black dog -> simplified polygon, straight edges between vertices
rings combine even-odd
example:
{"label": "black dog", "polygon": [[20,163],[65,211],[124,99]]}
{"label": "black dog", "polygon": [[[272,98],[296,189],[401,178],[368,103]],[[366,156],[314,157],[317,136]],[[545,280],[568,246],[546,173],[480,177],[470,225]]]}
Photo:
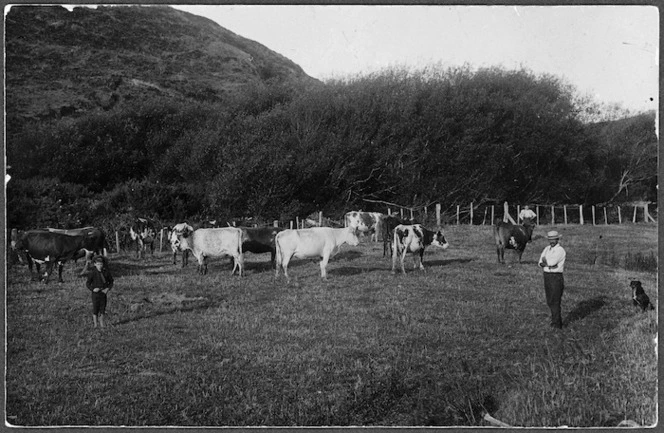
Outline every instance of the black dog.
{"label": "black dog", "polygon": [[648,309],[653,310],[654,308],[649,298],[645,292],[640,281],[635,280],[630,282],[630,286],[632,290],[632,297],[634,306],[639,306],[644,312]]}

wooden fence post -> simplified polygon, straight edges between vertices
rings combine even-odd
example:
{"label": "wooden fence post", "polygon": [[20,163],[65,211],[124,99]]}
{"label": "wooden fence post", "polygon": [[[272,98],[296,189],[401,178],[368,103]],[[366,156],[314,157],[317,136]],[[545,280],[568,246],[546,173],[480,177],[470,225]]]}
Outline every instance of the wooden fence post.
{"label": "wooden fence post", "polygon": [[485,222],[487,214],[488,208],[485,207],[485,209],[482,225],[485,225]]}
{"label": "wooden fence post", "polygon": [[289,227],[291,229],[293,229],[293,222],[291,219]]}
{"label": "wooden fence post", "polygon": [[618,204],[617,208],[618,212],[618,216],[619,224],[622,224],[621,213],[621,208]]}
{"label": "wooden fence post", "polygon": [[322,227],[323,214],[322,211],[319,211],[319,227]]}
{"label": "wooden fence post", "polygon": [[538,226],[539,224],[540,217],[539,214],[539,205],[536,205],[536,222]]}
{"label": "wooden fence post", "polygon": [[554,225],[555,225],[555,214],[554,205],[551,205],[551,224]]}
{"label": "wooden fence post", "polygon": [[457,225],[461,224],[460,223],[460,205],[457,205],[457,210],[456,214],[457,218]]}
{"label": "wooden fence post", "polygon": [[518,224],[514,220],[509,213],[509,207],[508,202],[504,202],[504,214],[503,221],[507,222],[508,221],[512,223],[513,224]]}
{"label": "wooden fence post", "polygon": [[583,209],[582,211],[583,205],[579,205],[580,224],[581,225],[585,224],[584,223],[583,214]]}
{"label": "wooden fence post", "polygon": [[635,223],[636,223],[637,210],[637,206],[635,204],[634,209],[632,222]]}
{"label": "wooden fence post", "polygon": [[604,215],[605,225],[608,225],[608,220],[606,207],[603,208]]}
{"label": "wooden fence post", "polygon": [[441,206],[438,202],[436,205],[436,216],[437,226],[440,227],[441,225]]}
{"label": "wooden fence post", "polygon": [[564,224],[566,225],[568,224],[567,213],[567,209],[565,204],[564,207]]}
{"label": "wooden fence post", "polygon": [[473,218],[474,214],[473,207],[473,202],[471,202],[470,205],[470,218],[469,225],[472,225],[473,223]]}
{"label": "wooden fence post", "polygon": [[591,207],[592,212],[593,226],[597,225],[596,224],[595,207],[593,204]]}
{"label": "wooden fence post", "polygon": [[413,208],[410,208],[410,217],[411,221],[414,219]]}
{"label": "wooden fence post", "polygon": [[115,234],[116,242],[116,252],[119,253],[120,253],[120,247],[119,234],[116,230]]}
{"label": "wooden fence post", "polygon": [[279,220],[278,222],[278,220],[274,220],[273,223],[273,227],[278,227]]}
{"label": "wooden fence post", "polygon": [[493,204],[491,207],[491,225],[493,225],[495,220],[495,208]]}
{"label": "wooden fence post", "polygon": [[403,208],[400,208],[400,219],[404,220],[403,219]]}
{"label": "wooden fence post", "polygon": [[652,222],[656,222],[656,220],[649,214],[648,205],[646,202],[644,205],[644,218],[645,222],[650,222],[647,220],[651,220]]}
{"label": "wooden fence post", "polygon": [[159,252],[161,253],[163,250],[163,227],[160,231],[160,245]]}

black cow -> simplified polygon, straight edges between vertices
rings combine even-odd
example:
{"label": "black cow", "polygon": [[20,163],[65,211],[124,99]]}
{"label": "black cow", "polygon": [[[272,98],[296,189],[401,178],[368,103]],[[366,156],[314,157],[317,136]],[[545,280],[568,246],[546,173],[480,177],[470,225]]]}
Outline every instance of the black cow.
{"label": "black cow", "polygon": [[535,226],[531,219],[526,218],[523,225],[516,225],[497,219],[493,228],[497,254],[499,263],[505,263],[504,256],[505,249],[513,249],[517,252],[519,264],[521,262],[521,258],[527,244],[532,241],[532,236]]}
{"label": "black cow", "polygon": [[91,261],[93,254],[107,256],[106,241],[105,234],[100,229],[91,226],[77,229],[63,229],[47,228],[46,230],[50,232],[64,234],[72,236],[85,236],[84,250],[80,251],[73,259],[76,260],[81,257],[85,257],[85,266],[82,273],[85,273]]}
{"label": "black cow", "polygon": [[271,264],[273,269],[275,269],[275,259],[276,249],[275,238],[278,233],[284,230],[283,228],[275,227],[260,227],[254,228],[244,227],[240,227],[242,231],[242,253],[250,252],[258,254],[265,253],[271,253]]}
{"label": "black cow", "polygon": [[[449,246],[441,230],[435,232],[425,228],[419,224],[409,225],[405,225],[401,224],[394,228],[393,243],[392,268],[392,272],[396,272],[396,262],[400,258],[402,274],[405,274],[404,260],[407,252],[419,253],[419,269],[424,270],[423,261],[423,257],[425,248],[430,245],[439,247],[446,250]],[[414,267],[417,268],[417,260]]]}
{"label": "black cow", "polygon": [[151,254],[154,254],[154,245],[157,233],[156,226],[153,222],[145,218],[138,217],[130,227],[130,234],[132,241],[136,242],[137,252],[137,258],[143,258],[146,250],[149,246]]}
{"label": "black cow", "polygon": [[393,240],[393,236],[394,228],[401,224],[405,225],[414,224],[414,221],[406,220],[402,220],[392,215],[383,216],[382,221],[380,225],[382,229],[383,245],[383,255],[385,258],[388,245],[391,252],[391,245]]}
{"label": "black cow", "polygon": [[65,262],[80,256],[81,250],[86,250],[86,246],[89,239],[84,235],[69,235],[61,233],[50,232],[46,230],[34,230],[21,233],[12,229],[12,248],[20,254],[24,253],[27,259],[31,275],[32,273],[32,261],[35,263],[38,276],[41,273],[40,264],[46,264],[46,271],[42,278],[45,284],[48,283],[54,264],[58,263],[58,281],[63,283],[62,276],[62,272]]}

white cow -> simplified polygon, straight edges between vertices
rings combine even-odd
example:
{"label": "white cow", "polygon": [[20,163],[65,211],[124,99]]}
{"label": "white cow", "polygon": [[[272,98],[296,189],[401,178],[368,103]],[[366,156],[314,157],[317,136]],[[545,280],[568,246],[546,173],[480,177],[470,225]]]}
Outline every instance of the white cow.
{"label": "white cow", "polygon": [[170,229],[169,240],[173,254],[173,264],[176,264],[177,251],[182,251],[182,267],[186,266],[188,263],[188,250],[182,250],[180,247],[180,242],[178,239],[178,235],[187,232],[193,232],[194,230],[192,226],[185,222],[177,224]]}
{"label": "white cow", "polygon": [[352,211],[347,213],[346,212],[344,219],[346,227],[356,228],[358,232],[366,233],[370,232],[370,240],[378,242],[378,233],[382,233],[382,223],[385,217],[383,213],[372,212]]}
{"label": "white cow", "polygon": [[345,243],[356,247],[359,243],[355,228],[350,227],[337,229],[328,227],[315,227],[304,229],[293,229],[285,230],[277,234],[275,239],[276,247],[276,266],[275,279],[279,274],[279,266],[283,267],[284,274],[289,281],[287,270],[288,264],[293,257],[300,258],[309,258],[322,257],[320,264],[322,278],[327,280],[326,267],[329,259],[339,252],[341,246]]}
{"label": "white cow", "polygon": [[[393,255],[392,272],[395,272],[397,261],[400,259],[402,273],[405,274],[404,260],[408,252],[419,254],[419,269],[424,270],[423,261],[423,256],[425,248],[430,245],[446,249],[450,247],[441,231],[434,232],[423,227],[419,224],[409,225],[400,224],[394,228],[393,249]],[[416,260],[415,267],[418,268]]]}
{"label": "white cow", "polygon": [[231,256],[234,260],[234,266],[231,274],[234,274],[236,267],[240,276],[243,276],[244,264],[244,256],[242,250],[242,229],[233,227],[224,227],[226,228],[198,229],[192,232],[187,229],[176,236],[177,240],[177,246],[184,251],[190,249],[198,261],[198,269],[200,273],[207,274],[207,257],[220,257]]}

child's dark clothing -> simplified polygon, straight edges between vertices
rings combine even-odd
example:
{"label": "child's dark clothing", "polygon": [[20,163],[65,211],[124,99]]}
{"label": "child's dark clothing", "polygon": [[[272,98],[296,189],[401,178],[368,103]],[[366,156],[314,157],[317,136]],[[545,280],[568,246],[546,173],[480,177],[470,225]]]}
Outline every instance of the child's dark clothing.
{"label": "child's dark clothing", "polygon": [[104,314],[107,302],[107,295],[101,290],[96,292],[92,289],[99,288],[103,290],[112,288],[114,280],[109,271],[105,268],[100,271],[95,268],[94,267],[90,272],[87,279],[86,286],[92,293],[92,297],[93,315]]}

